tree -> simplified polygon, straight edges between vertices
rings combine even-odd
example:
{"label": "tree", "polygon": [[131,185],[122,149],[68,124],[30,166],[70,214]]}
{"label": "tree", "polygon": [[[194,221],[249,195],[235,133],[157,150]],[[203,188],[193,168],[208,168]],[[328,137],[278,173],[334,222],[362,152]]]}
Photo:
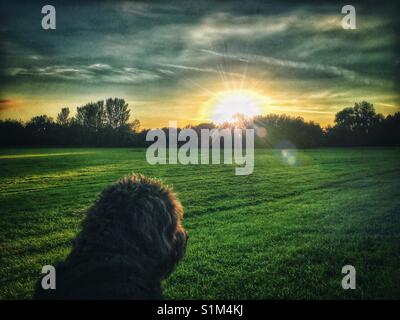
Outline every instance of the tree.
{"label": "tree", "polygon": [[26,139],[25,128],[21,121],[14,120],[10,119],[0,120],[0,146],[14,146],[22,144],[26,144]]}
{"label": "tree", "polygon": [[379,145],[391,139],[384,138],[385,126],[385,117],[381,114],[377,114],[372,104],[366,101],[361,101],[363,102],[355,103],[354,107],[349,107],[342,110],[336,114],[335,121],[336,125],[327,129],[326,134],[328,144],[350,146],[356,146]]}
{"label": "tree", "polygon": [[54,133],[54,120],[46,115],[41,115],[32,118],[26,125],[26,129],[27,139],[28,142],[33,144],[44,145],[52,144],[51,141],[55,141],[57,138]]}
{"label": "tree", "polygon": [[70,121],[69,116],[70,112],[69,108],[66,107],[61,109],[60,113],[58,113],[57,118],[57,123],[61,125],[62,126],[66,126],[68,125]]}
{"label": "tree", "polygon": [[359,103],[355,103],[354,110],[356,125],[357,129],[361,132],[364,133],[368,133],[371,128],[378,122],[378,117],[372,104],[368,102],[364,101],[363,101]]}
{"label": "tree", "polygon": [[130,115],[130,111],[128,108],[128,104],[124,102],[126,101],[124,99],[114,98],[115,99],[110,98],[106,100],[106,106],[105,111],[106,109],[107,124],[111,126],[114,129],[122,127],[126,125],[128,120],[129,120]]}
{"label": "tree", "polygon": [[[289,141],[298,148],[304,148],[317,147],[322,145],[323,137],[323,132],[320,126],[311,121],[312,122],[306,122],[302,117],[292,117],[285,115],[268,114],[270,115],[258,116],[254,117],[252,127],[256,130],[255,147],[274,147],[284,141]],[[265,134],[258,135],[257,133],[261,128]]]}
{"label": "tree", "polygon": [[92,130],[96,131],[100,129],[104,126],[105,122],[105,118],[104,101],[99,101],[95,103],[91,102],[81,107],[77,107],[77,111],[75,119],[76,122],[81,125]]}
{"label": "tree", "polygon": [[140,121],[138,119],[134,119],[132,122],[128,123],[129,129],[129,130],[134,132],[138,130],[140,127]]}
{"label": "tree", "polygon": [[31,119],[26,125],[27,128],[41,134],[45,133],[54,122],[52,118],[51,118],[46,115],[39,115],[41,116],[36,116],[32,118]]}
{"label": "tree", "polygon": [[346,129],[350,131],[355,127],[355,116],[354,109],[351,107],[347,107],[337,113],[336,112],[334,123],[335,121],[336,125],[342,128]]}
{"label": "tree", "polygon": [[336,114],[335,119],[336,125],[344,129],[351,131],[356,131],[359,133],[368,133],[370,129],[378,123],[382,121],[383,117],[382,115],[376,113],[372,103],[364,101],[359,103],[355,103],[354,107],[345,108]]}

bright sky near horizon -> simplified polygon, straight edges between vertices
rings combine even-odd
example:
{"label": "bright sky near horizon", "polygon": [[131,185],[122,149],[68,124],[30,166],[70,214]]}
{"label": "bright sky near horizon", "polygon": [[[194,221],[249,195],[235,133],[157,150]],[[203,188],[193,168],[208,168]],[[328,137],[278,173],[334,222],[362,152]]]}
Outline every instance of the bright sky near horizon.
{"label": "bright sky near horizon", "polygon": [[139,119],[143,127],[164,127],[171,120],[177,120],[179,126],[222,120],[230,105],[238,105],[238,110],[245,110],[250,115],[256,113],[283,113],[315,121],[323,125],[332,123],[336,112],[361,100],[371,101],[379,113],[388,114],[400,111],[400,102],[397,78],[400,64],[397,44],[395,4],[376,5],[354,4],[357,15],[357,30],[344,30],[341,25],[341,3],[328,2],[297,4],[293,2],[258,1],[201,1],[103,2],[97,3],[89,1],[69,2],[53,1],[57,14],[57,29],[46,31],[41,28],[41,4],[36,1],[0,4],[1,27],[0,32],[0,119],[11,118],[26,120],[35,115],[46,114],[54,118],[62,107],[69,107],[73,115],[77,106],[111,97],[125,98],[132,109],[132,118]]}

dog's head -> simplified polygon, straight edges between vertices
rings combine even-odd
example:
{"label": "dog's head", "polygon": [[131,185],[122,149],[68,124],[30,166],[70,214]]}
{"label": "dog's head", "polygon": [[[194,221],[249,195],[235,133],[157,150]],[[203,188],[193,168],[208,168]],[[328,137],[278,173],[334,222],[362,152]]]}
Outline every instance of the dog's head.
{"label": "dog's head", "polygon": [[[141,175],[131,175],[120,180],[104,190],[99,198],[91,208],[84,223],[79,242],[91,239],[96,234],[97,241],[102,241],[102,247],[106,246],[108,250],[117,252],[121,256],[135,260],[135,264],[141,264],[141,268],[148,268],[155,277],[163,278],[170,274],[183,255],[188,237],[187,233],[181,223],[183,216],[183,209],[173,190],[165,185],[159,180],[145,177]],[[91,233],[93,236],[84,236]]]}

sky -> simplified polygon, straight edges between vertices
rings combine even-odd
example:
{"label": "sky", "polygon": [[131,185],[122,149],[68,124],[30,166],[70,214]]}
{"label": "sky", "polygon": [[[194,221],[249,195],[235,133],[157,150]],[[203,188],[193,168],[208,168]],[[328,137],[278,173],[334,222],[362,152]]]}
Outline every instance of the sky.
{"label": "sky", "polygon": [[[396,19],[398,7],[389,2],[353,2],[356,9],[356,30],[343,30],[341,9],[346,3],[339,1],[300,2],[296,1],[153,1],[149,2],[117,1],[82,1],[17,1],[0,3],[0,119],[12,118],[26,121],[33,116],[46,114],[55,118],[61,107],[69,107],[73,116],[77,106],[111,97],[125,98],[131,109],[131,120],[138,118],[144,128],[167,126],[169,121],[174,120],[181,126],[215,120],[215,110],[222,106],[227,109],[233,95],[244,95],[244,109],[256,105],[257,112],[264,114],[273,113],[297,116],[325,125],[332,124],[336,112],[359,101],[366,100],[374,104],[377,111],[386,115],[400,111],[399,84],[398,77],[400,65]],[[49,3],[56,7],[56,30],[42,30],[42,6]]]}

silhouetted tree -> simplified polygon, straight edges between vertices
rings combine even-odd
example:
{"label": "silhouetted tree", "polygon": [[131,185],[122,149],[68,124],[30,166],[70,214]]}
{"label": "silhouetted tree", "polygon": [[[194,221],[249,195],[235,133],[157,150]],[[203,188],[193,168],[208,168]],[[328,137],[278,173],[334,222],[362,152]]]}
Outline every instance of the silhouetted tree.
{"label": "silhouetted tree", "polygon": [[54,140],[58,137],[55,137],[53,129],[55,124],[52,118],[51,118],[46,115],[34,116],[26,125],[26,129],[28,134],[27,142],[31,144],[47,145],[52,140]]}
{"label": "silhouetted tree", "polygon": [[76,122],[81,125],[85,127],[95,131],[101,129],[105,125],[106,117],[104,106],[104,101],[99,101],[95,103],[91,102],[81,107],[77,107],[77,110],[75,118]]}
{"label": "silhouetted tree", "polygon": [[264,135],[256,136],[255,145],[258,147],[274,147],[283,141],[288,140],[294,145],[299,148],[309,148],[321,146],[323,142],[323,131],[321,127],[313,122],[305,122],[303,118],[299,117],[292,117],[285,115],[270,114],[270,115],[254,117],[252,127],[256,129],[256,133],[263,129]]}
{"label": "silhouetted tree", "polygon": [[379,145],[383,134],[382,130],[385,125],[385,119],[383,115],[376,113],[372,103],[364,101],[359,103],[355,103],[354,107],[349,107],[342,110],[335,115],[335,126],[327,128],[326,133],[327,139],[327,143],[332,145],[353,146]]}
{"label": "silhouetted tree", "polygon": [[388,115],[385,120],[381,123],[380,128],[380,132],[381,142],[382,142],[386,145],[395,145],[400,146],[400,112],[398,112],[393,115]]}
{"label": "silhouetted tree", "polygon": [[26,137],[27,139],[26,131],[24,126],[22,122],[16,120],[9,119],[5,120],[0,120],[0,146],[12,146],[23,145],[27,144]]}
{"label": "silhouetted tree", "polygon": [[69,123],[69,116],[70,112],[69,108],[62,108],[60,112],[57,116],[57,123],[61,125],[62,126],[67,126]]}
{"label": "silhouetted tree", "polygon": [[107,120],[107,124],[113,128],[113,129],[120,128],[126,125],[128,120],[129,120],[130,114],[130,110],[128,109],[128,105],[125,101],[124,99],[114,98],[115,99],[110,98],[106,100],[106,108],[105,108]]}
{"label": "silhouetted tree", "polygon": [[39,115],[41,116],[36,116],[32,118],[31,119],[26,125],[26,128],[31,130],[37,133],[42,135],[46,133],[49,129],[52,124],[54,123],[52,118],[51,118],[46,115]]}
{"label": "silhouetted tree", "polygon": [[334,123],[335,121],[336,125],[346,130],[351,131],[353,130],[356,124],[354,108],[350,107],[346,108],[345,108],[337,113],[336,112]]}
{"label": "silhouetted tree", "polygon": [[374,126],[380,121],[382,117],[381,115],[377,115],[373,106],[374,105],[368,102],[364,101],[360,103],[355,103],[354,110],[356,124],[356,128],[361,132],[367,134],[373,126]]}

